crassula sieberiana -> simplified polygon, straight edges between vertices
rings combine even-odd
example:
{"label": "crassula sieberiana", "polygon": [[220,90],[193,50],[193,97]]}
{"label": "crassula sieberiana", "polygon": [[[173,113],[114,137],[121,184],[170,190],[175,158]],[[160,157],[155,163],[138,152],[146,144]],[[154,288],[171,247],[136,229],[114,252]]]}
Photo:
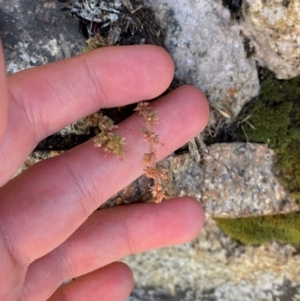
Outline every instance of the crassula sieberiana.
{"label": "crassula sieberiana", "polygon": [[[153,184],[150,189],[154,202],[159,203],[165,198],[164,184],[167,180],[167,171],[156,164],[157,160],[155,154],[155,147],[164,145],[160,141],[158,136],[153,129],[153,126],[159,123],[158,118],[158,111],[151,111],[151,107],[149,106],[149,102],[139,102],[135,110],[138,114],[144,118],[146,126],[141,128],[144,140],[149,143],[149,152],[144,154],[142,159],[144,166],[144,171],[147,177],[153,180]],[[101,148],[104,152],[113,154],[119,158],[123,158],[125,153],[124,147],[125,145],[125,138],[121,137],[113,131],[119,126],[114,124],[113,120],[101,113],[95,117],[90,118],[89,123],[98,126],[100,131],[93,139],[95,147]]]}

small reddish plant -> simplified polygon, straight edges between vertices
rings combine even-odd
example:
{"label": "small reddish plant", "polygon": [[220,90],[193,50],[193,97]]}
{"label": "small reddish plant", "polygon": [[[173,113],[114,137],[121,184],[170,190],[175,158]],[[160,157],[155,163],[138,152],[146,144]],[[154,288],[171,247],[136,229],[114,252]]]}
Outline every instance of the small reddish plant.
{"label": "small reddish plant", "polygon": [[[145,119],[146,127],[141,128],[144,140],[149,143],[149,153],[145,153],[143,156],[144,171],[147,177],[153,180],[153,186],[150,187],[151,192],[154,202],[159,203],[166,197],[164,188],[164,182],[167,181],[167,170],[157,166],[157,161],[155,155],[155,147],[164,145],[160,142],[159,137],[153,130],[153,126],[159,123],[158,118],[158,111],[151,111],[151,107],[149,107],[149,102],[139,102],[135,110]],[[95,147],[101,148],[108,153],[112,153],[119,158],[123,158],[124,152],[125,139],[113,132],[117,127],[110,118],[101,114],[92,116],[88,119],[89,125],[98,126],[101,132],[95,136],[93,140]]]}
{"label": "small reddish plant", "polygon": [[97,126],[99,127],[100,131],[93,139],[95,147],[102,148],[104,152],[108,153],[112,153],[119,158],[123,158],[124,154],[125,138],[120,137],[120,136],[113,132],[118,126],[114,124],[113,120],[108,117],[104,115],[100,112],[99,115],[92,116],[89,120],[90,125]]}
{"label": "small reddish plant", "polygon": [[145,153],[143,157],[144,169],[146,176],[154,181],[154,185],[150,188],[152,196],[155,202],[159,203],[166,197],[163,183],[167,180],[167,171],[157,166],[156,162],[155,151],[155,146],[164,146],[159,140],[159,136],[153,131],[153,126],[159,123],[158,118],[158,111],[151,111],[151,107],[149,107],[149,102],[139,102],[135,110],[143,117],[146,123],[146,127],[141,129],[142,131],[144,140],[149,143],[149,153]]}

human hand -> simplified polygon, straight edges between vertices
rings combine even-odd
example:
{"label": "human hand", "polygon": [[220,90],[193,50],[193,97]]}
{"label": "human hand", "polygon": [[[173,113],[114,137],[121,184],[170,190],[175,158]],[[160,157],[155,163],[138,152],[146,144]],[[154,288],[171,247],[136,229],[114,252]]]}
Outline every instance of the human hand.
{"label": "human hand", "polygon": [[[59,156],[37,163],[15,178],[11,179],[15,173],[39,141],[69,124],[102,108],[120,106],[156,97],[167,88],[173,76],[174,68],[172,60],[163,49],[153,46],[128,46],[99,49],[74,58],[27,70],[11,76],[6,80],[2,55],[0,55],[0,136],[0,214],[0,300],[15,301],[70,300],[74,301],[93,300],[117,301],[126,299],[132,289],[133,279],[130,269],[124,264],[115,261],[127,255],[152,249],[186,242],[195,237],[201,229],[204,219],[203,210],[197,201],[186,197],[165,201],[159,205],[151,203],[129,205],[94,212],[100,205],[143,173],[142,157],[148,146],[140,137],[141,120],[136,114],[120,124],[117,132],[127,140],[125,158],[120,160],[111,155],[106,155],[89,141]],[[155,129],[165,146],[157,149],[157,156],[160,160],[198,134],[205,126],[208,120],[208,105],[203,95],[193,87],[184,85],[151,105],[159,111],[160,122]],[[65,280],[77,277],[76,281],[60,286]]]}

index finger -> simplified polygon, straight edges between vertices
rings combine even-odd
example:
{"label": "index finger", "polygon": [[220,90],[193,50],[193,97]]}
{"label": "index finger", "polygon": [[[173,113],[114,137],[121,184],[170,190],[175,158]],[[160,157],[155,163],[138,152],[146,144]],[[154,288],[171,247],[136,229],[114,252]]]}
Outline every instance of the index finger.
{"label": "index finger", "polygon": [[[121,106],[141,100],[150,99],[159,95],[166,89],[172,80],[174,69],[173,61],[165,50],[156,46],[144,45],[139,46],[109,47],[92,51],[83,55],[66,60],[27,70],[14,75],[8,78],[9,98],[9,122],[6,134],[0,144],[0,186],[10,179],[40,140],[56,132],[71,123],[96,111],[100,108]],[[19,146],[11,153],[11,144]]]}
{"label": "index finger", "polygon": [[96,111],[101,108],[122,106],[142,100],[154,98],[166,90],[173,77],[174,67],[171,57],[165,50],[156,46],[145,45],[141,46],[106,47],[73,58],[20,72],[10,77],[8,83],[13,101],[18,103],[19,107],[23,110],[23,118],[29,118],[28,122],[37,127],[32,127],[35,133],[37,140],[41,139],[61,129],[71,123]]}

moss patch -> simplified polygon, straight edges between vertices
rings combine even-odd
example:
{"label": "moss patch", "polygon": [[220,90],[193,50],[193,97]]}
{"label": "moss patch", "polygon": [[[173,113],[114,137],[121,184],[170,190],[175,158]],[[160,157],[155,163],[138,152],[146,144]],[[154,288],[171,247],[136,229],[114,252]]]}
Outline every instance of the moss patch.
{"label": "moss patch", "polygon": [[286,215],[269,216],[259,217],[251,217],[247,218],[231,219],[216,218],[216,220],[223,231],[243,243],[255,245],[270,241],[276,241],[282,243],[290,243],[296,246],[300,246],[300,213],[294,213]]}
{"label": "moss patch", "polygon": [[[300,201],[300,77],[295,78],[287,81],[277,80],[273,74],[265,69],[260,69],[261,87],[261,91],[257,100],[250,104],[241,115],[240,120],[243,120],[247,116],[251,115],[247,122],[242,123],[243,131],[240,127],[235,133],[235,140],[259,143],[265,143],[277,153],[277,160],[275,167],[285,189],[290,192],[291,196]],[[300,245],[300,213],[292,213],[294,214],[233,219],[227,219],[217,218],[216,221],[225,233],[245,244],[259,244],[274,240],[283,243],[290,243],[296,245]],[[233,131],[233,127],[229,130]]]}
{"label": "moss patch", "polygon": [[[265,143],[276,152],[278,159],[276,165],[276,169],[281,179],[284,186],[291,194],[291,196],[300,201],[300,77],[295,78],[288,81],[277,80],[273,74],[263,69],[262,74],[264,78],[261,85],[261,91],[260,96],[251,109],[251,117],[248,121],[255,127],[253,128],[247,123],[243,124],[244,130],[250,142]],[[239,135],[245,141],[246,139],[245,135],[240,132]]]}

